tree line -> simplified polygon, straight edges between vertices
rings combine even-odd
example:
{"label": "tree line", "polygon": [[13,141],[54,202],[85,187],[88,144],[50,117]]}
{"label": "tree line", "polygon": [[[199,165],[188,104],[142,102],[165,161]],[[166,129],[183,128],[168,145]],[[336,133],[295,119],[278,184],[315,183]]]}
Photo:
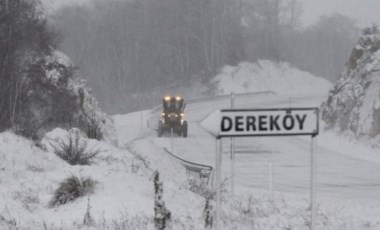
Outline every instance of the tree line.
{"label": "tree line", "polygon": [[37,1],[9,0],[0,1],[0,130],[12,127],[15,127],[25,121],[28,117],[27,106],[30,100],[28,93],[33,89],[31,83],[33,79],[31,70],[37,59],[49,54],[57,45],[59,40],[58,34],[51,28],[47,24],[47,20],[40,9]]}
{"label": "tree line", "polygon": [[331,81],[335,81],[344,64],[357,37],[357,29],[353,20],[338,14],[323,17],[313,26],[301,30],[300,16],[302,12],[302,6],[295,0],[174,0],[108,1],[96,0],[85,6],[69,6],[61,9],[55,16],[55,24],[65,37],[60,48],[72,58],[85,76],[104,109],[111,113],[122,112],[144,108],[151,104],[153,90],[158,92],[156,96],[181,86],[186,86],[193,78],[206,83],[225,65],[235,65],[243,61],[255,61],[259,59],[266,59],[289,62],[296,67],[326,78]]}

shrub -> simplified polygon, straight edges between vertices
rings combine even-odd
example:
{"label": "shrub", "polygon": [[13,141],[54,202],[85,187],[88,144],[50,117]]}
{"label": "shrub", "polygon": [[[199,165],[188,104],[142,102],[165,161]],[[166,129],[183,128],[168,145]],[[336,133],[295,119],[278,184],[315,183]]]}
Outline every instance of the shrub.
{"label": "shrub", "polygon": [[91,210],[90,199],[88,196],[88,203],[87,208],[83,221],[83,225],[86,226],[95,226],[95,222],[91,214]]}
{"label": "shrub", "polygon": [[78,132],[75,132],[75,134],[69,133],[67,141],[59,140],[56,141],[56,145],[51,144],[54,149],[54,153],[59,157],[64,160],[71,165],[91,165],[96,157],[101,151],[98,149],[87,149],[88,145],[86,141],[82,140]]}
{"label": "shrub", "polygon": [[87,126],[87,137],[91,139],[101,140],[103,139],[103,135],[100,124],[98,123],[94,117],[93,117],[89,119]]}
{"label": "shrub", "polygon": [[97,182],[94,180],[90,178],[79,178],[75,176],[71,176],[63,181],[64,182],[61,182],[58,188],[54,193],[53,197],[49,204],[52,207],[62,205],[73,201],[78,198],[94,192]]}

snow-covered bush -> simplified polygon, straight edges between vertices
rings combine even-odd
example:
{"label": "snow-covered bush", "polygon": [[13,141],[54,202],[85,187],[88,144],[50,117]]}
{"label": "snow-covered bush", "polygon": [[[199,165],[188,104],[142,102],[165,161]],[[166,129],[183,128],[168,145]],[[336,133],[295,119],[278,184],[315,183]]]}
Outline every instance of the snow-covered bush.
{"label": "snow-covered bush", "polygon": [[49,55],[35,61],[29,71],[28,85],[30,86],[27,92],[28,97],[26,105],[25,114],[20,125],[22,133],[26,136],[30,137],[41,138],[45,132],[57,127],[67,128],[77,127],[87,134],[89,138],[99,139],[112,139],[113,123],[111,119],[99,109],[95,98],[90,95],[90,90],[86,88],[85,83],[77,74],[75,67],[67,56],[58,51],[54,51]]}
{"label": "snow-covered bush", "polygon": [[102,150],[96,149],[89,149],[88,146],[87,141],[83,140],[80,136],[79,132],[73,132],[75,133],[70,132],[68,135],[66,140],[61,140],[63,139],[56,140],[54,144],[51,144],[54,149],[54,153],[59,157],[64,160],[71,165],[91,165],[96,157]]}
{"label": "snow-covered bush", "polygon": [[53,207],[65,204],[69,202],[71,202],[80,197],[82,197],[86,195],[91,194],[94,192],[97,182],[91,178],[79,178],[75,176],[70,176],[62,182],[60,183],[59,187],[55,191],[53,197],[49,203],[50,207]]}

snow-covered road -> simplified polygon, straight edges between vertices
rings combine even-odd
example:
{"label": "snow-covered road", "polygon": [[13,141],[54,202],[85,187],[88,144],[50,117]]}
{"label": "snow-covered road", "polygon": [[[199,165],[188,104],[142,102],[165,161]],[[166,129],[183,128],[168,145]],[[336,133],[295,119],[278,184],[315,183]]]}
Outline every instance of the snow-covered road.
{"label": "snow-covered road", "polygon": [[[274,192],[287,193],[297,195],[308,195],[310,188],[310,137],[258,137],[254,138],[242,138],[236,139],[236,167],[236,193],[246,194],[259,189],[268,192],[269,182],[269,164],[273,165],[273,180]],[[321,126],[321,133],[316,139],[315,149],[317,164],[317,192],[319,197],[344,199],[369,202],[380,202],[380,157],[376,155],[376,151],[359,144],[352,144],[347,140],[330,132],[324,132]],[[215,109],[225,109],[230,107],[230,99],[224,98],[188,103],[186,115],[189,122],[189,138],[183,138],[177,137],[173,139],[174,144],[173,151],[176,155],[193,162],[215,166],[215,139],[197,124]],[[236,108],[272,108],[295,107],[316,107],[320,105],[324,98],[320,96],[311,97],[287,98],[269,94],[236,96]],[[230,178],[230,140],[227,138],[223,140],[223,178]],[[154,136],[148,136],[157,145],[171,149],[171,141],[169,137],[158,138]]]}

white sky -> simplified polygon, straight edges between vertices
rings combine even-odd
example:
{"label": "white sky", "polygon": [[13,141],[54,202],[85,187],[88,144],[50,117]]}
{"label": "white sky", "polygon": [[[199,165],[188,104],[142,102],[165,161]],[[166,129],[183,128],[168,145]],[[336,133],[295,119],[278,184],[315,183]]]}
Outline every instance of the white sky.
{"label": "white sky", "polygon": [[[359,25],[372,25],[373,22],[380,24],[380,0],[297,0],[303,5],[302,24],[306,26],[310,25],[316,22],[318,18],[322,15],[327,15],[336,12],[346,15],[350,16],[358,21]],[[46,5],[48,9],[54,9],[61,5],[65,4],[82,3],[87,2],[92,0],[42,0]]]}
{"label": "white sky", "polygon": [[380,0],[297,0],[303,4],[302,24],[306,26],[315,23],[320,16],[336,12],[352,17],[358,21],[359,25],[364,26],[371,25],[375,22],[380,24]]}

